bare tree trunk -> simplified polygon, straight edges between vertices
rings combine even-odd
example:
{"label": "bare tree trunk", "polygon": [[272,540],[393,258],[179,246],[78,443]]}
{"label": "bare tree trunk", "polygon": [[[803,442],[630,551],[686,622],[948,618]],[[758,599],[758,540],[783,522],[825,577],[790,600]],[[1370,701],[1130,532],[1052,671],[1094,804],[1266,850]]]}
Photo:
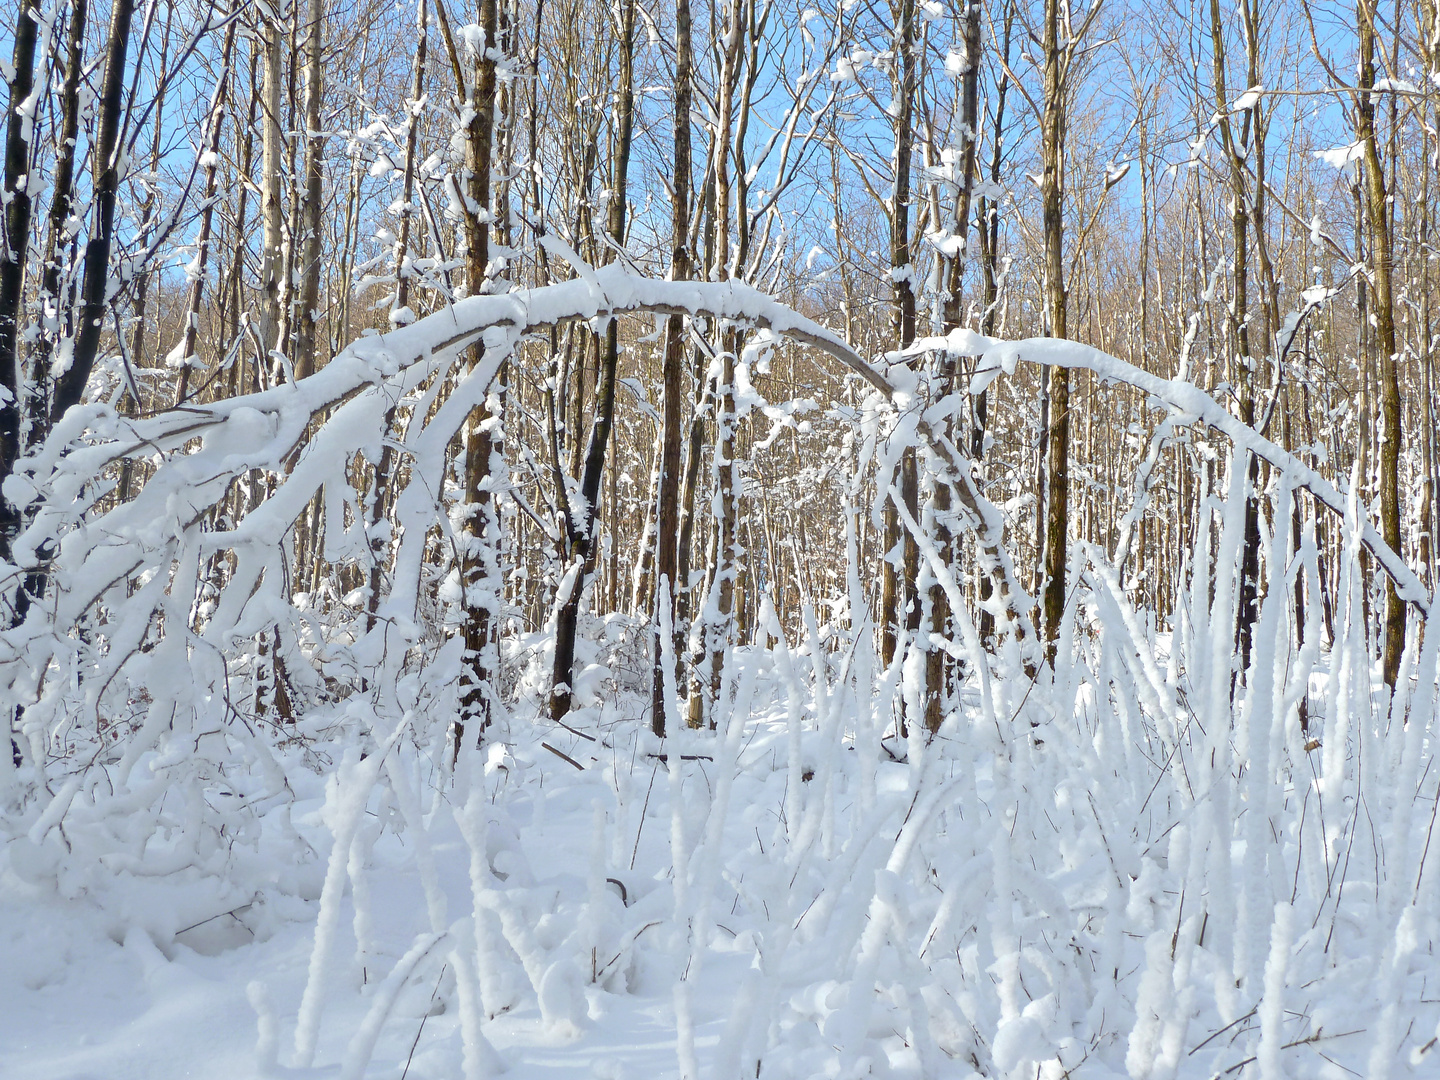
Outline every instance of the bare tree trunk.
{"label": "bare tree trunk", "polygon": [[[97,105],[98,120],[94,155],[93,197],[95,220],[85,250],[80,319],[68,366],[59,376],[48,415],[32,416],[31,438],[38,444],[70,407],[80,402],[96,358],[103,322],[112,302],[107,289],[111,277],[110,256],[114,235],[114,222],[122,157],[119,134],[124,105],[124,78],[133,5],[132,0],[115,0],[107,42],[102,89]],[[43,594],[49,572],[42,567],[29,570],[13,611],[16,620],[22,619],[31,599]],[[0,421],[0,438],[6,474],[13,470],[18,450],[18,424],[12,436],[7,419]],[[4,501],[5,519],[0,521],[6,557],[25,508]],[[14,221],[7,216],[7,239],[23,280],[24,243],[15,245]],[[4,379],[15,380],[21,367],[18,356],[4,366]],[[29,208],[27,197],[24,218],[28,244]],[[18,408],[18,399],[12,397],[5,408]],[[9,148],[7,144],[7,185],[9,181]],[[8,272],[12,262],[3,264]]]}
{"label": "bare tree trunk", "polygon": [[[155,181],[161,165],[167,83],[162,79],[156,93],[149,170],[152,180],[147,185],[142,204],[138,231],[141,243],[147,243],[156,205]],[[131,368],[137,366],[152,367],[146,362],[147,336],[147,310],[152,269],[148,265],[140,268],[135,280],[132,308],[133,328],[127,363]],[[136,462],[127,457],[121,464],[116,491],[117,501],[124,502],[130,500]],[[132,386],[122,396],[119,408],[122,415],[135,415],[144,410],[145,402],[138,396],[141,392],[139,380],[132,380]],[[166,72],[173,12],[173,8],[167,10],[167,20],[161,46],[159,71]]]}
{"label": "bare tree trunk", "polygon": [[[709,361],[698,346],[692,346],[690,356],[694,393],[687,437],[684,473],[681,486],[680,513],[677,538],[676,629],[678,637],[690,621],[692,601],[691,583],[696,511],[696,495],[704,446],[705,424],[703,411],[710,395],[705,378]],[[700,247],[703,239],[703,256],[694,265],[707,271],[714,263],[715,228],[714,219],[714,150],[709,156],[699,204],[700,230],[692,229],[692,247]]]}
{"label": "bare tree trunk", "polygon": [[[1421,494],[1417,510],[1418,538],[1417,558],[1426,587],[1433,591],[1437,586],[1436,529],[1436,458],[1435,451],[1437,419],[1434,404],[1433,298],[1428,256],[1417,259],[1420,290],[1419,335],[1421,359],[1419,378],[1420,382],[1422,457]],[[1437,46],[1436,33],[1440,13],[1432,1],[1419,4],[1423,67],[1433,82],[1437,69]],[[1432,211],[1432,163],[1427,159],[1421,173],[1419,200],[1418,249],[1428,253],[1432,244],[1431,215]],[[1421,123],[1431,124],[1434,113],[1433,101],[1428,98],[1421,106]]]}
{"label": "bare tree trunk", "polygon": [[[1226,86],[1224,28],[1218,0],[1211,0],[1210,8],[1213,79],[1219,126],[1230,178],[1232,253],[1230,328],[1231,356],[1230,382],[1235,391],[1241,419],[1249,426],[1255,423],[1255,385],[1249,319],[1249,252],[1252,201],[1246,161],[1252,113],[1246,113],[1243,132],[1237,139],[1230,120],[1231,106]],[[1259,534],[1259,505],[1254,489],[1258,480],[1258,459],[1246,454],[1247,487],[1239,601],[1236,616],[1235,642],[1240,658],[1240,677],[1248,670],[1252,646],[1253,628],[1258,612]],[[1253,76],[1256,59],[1253,44],[1249,50]]]}
{"label": "bare tree trunk", "polygon": [[196,241],[196,252],[193,267],[187,272],[190,277],[181,341],[175,355],[175,366],[180,370],[175,400],[177,405],[187,398],[190,376],[197,362],[196,351],[201,311],[206,281],[206,270],[210,256],[215,200],[218,186],[220,141],[228,90],[237,21],[232,20],[227,27],[221,55],[221,71],[212,100],[207,126],[203,167],[205,177],[204,200]]}
{"label": "bare tree trunk", "polygon": [[47,428],[43,421],[47,406],[51,359],[59,339],[73,332],[70,305],[63,302],[64,257],[75,194],[75,170],[81,105],[78,89],[84,66],[83,47],[88,18],[88,0],[76,0],[72,8],[67,40],[65,75],[62,91],[62,118],[46,242],[41,271],[39,306],[43,315],[54,320],[53,328],[42,327],[40,337],[32,344],[28,410],[30,429],[26,436],[27,445],[33,446]]}
{"label": "bare tree trunk", "polygon": [[57,380],[50,416],[52,424],[81,399],[97,355],[104,319],[110,304],[107,292],[111,274],[109,260],[114,238],[114,221],[122,161],[119,133],[124,106],[124,79],[134,0],[114,0],[107,46],[103,87],[99,102],[99,122],[94,154],[94,191],[95,213],[94,231],[87,242],[80,298],[82,308],[70,365]]}
{"label": "bare tree trunk", "polygon": [[[1420,530],[1418,557],[1427,587],[1434,591],[1437,584],[1435,505],[1436,471],[1435,446],[1437,419],[1434,408],[1435,379],[1433,350],[1429,342],[1429,315],[1428,310],[1423,320],[1426,339],[1421,375],[1422,428],[1423,434],[1421,496],[1417,512]],[[1428,289],[1426,307],[1429,308]]]}
{"label": "bare tree trunk", "polygon": [[[21,421],[22,389],[19,379],[21,367],[19,340],[23,306],[23,295],[33,202],[29,183],[31,127],[19,106],[32,95],[39,0],[22,0],[15,28],[9,84],[3,185],[4,213],[4,247],[0,254],[0,386],[5,392],[0,407],[0,480],[11,475],[21,453]],[[20,528],[23,507],[0,495],[0,558],[10,560],[13,541]],[[22,591],[13,617],[19,621],[26,601]]]}
{"label": "bare tree trunk", "polygon": [[[735,577],[737,572],[738,465],[735,459],[735,355],[741,336],[731,327],[718,333],[721,370],[714,396],[716,435],[713,461],[718,509],[709,599],[701,616],[700,671],[692,684],[687,710],[692,728],[714,723],[713,707],[720,691],[725,658],[732,642]],[[731,274],[730,224],[732,185],[731,164],[735,93],[739,86],[741,57],[747,33],[745,0],[732,0],[726,13],[716,111],[717,116],[713,154],[715,247],[710,273],[715,280],[726,280]],[[745,206],[736,207],[742,217]]]}
{"label": "bare tree trunk", "polygon": [[[562,588],[569,590],[557,599],[554,660],[549,708],[552,719],[561,720],[573,706],[572,681],[579,611],[587,576],[594,564],[594,544],[599,517],[600,491],[613,423],[619,351],[618,322],[613,319],[607,324],[597,389],[598,393],[581,482],[581,507],[573,507],[566,522],[569,563]],[[616,130],[606,228],[615,248],[624,247],[629,167],[634,124],[634,89],[633,46],[635,15],[635,0],[624,0],[620,13],[620,81],[615,120]]]}
{"label": "bare tree trunk", "polygon": [[280,347],[281,302],[284,237],[282,214],[282,190],[285,142],[281,126],[282,74],[282,30],[280,14],[262,15],[261,45],[264,61],[261,102],[262,147],[261,205],[263,225],[263,246],[261,260],[261,300],[258,321],[260,343],[265,355],[257,358],[257,369],[262,372],[270,367],[270,353]]}
{"label": "bare tree trunk", "polygon": [[[1066,75],[1072,43],[1060,42],[1061,0],[1045,0],[1042,49],[1044,53],[1044,98],[1042,118],[1042,188],[1047,331],[1050,337],[1068,338],[1066,285],[1063,257],[1063,214],[1066,114]],[[1046,432],[1046,487],[1044,540],[1043,633],[1048,659],[1053,663],[1066,601],[1066,570],[1069,505],[1068,474],[1070,431],[1069,399],[1070,375],[1067,369],[1055,365],[1048,372],[1048,428]]]}
{"label": "bare tree trunk", "polygon": [[[999,205],[993,198],[982,197],[979,210],[983,306],[979,330],[985,336],[995,336],[1000,302]],[[1008,69],[1010,61],[1011,38],[1015,13],[1014,4],[1006,1],[1001,47],[1004,64],[997,92],[992,134],[989,178],[994,189],[998,190],[1002,179],[1005,110],[1009,86]],[[988,410],[988,391],[983,391],[973,399],[973,420],[971,438],[971,456],[977,464],[983,461],[986,450]],[[995,632],[995,617],[988,604],[993,595],[993,583],[988,575],[981,575],[979,587],[980,609],[978,633],[982,643],[990,642]]]}
{"label": "bare tree trunk", "polygon": [[[242,316],[247,245],[237,239],[246,235],[254,158],[254,132],[256,119],[260,112],[263,88],[257,85],[259,70],[262,63],[262,46],[258,39],[252,39],[250,50],[248,105],[237,165],[237,185],[239,189],[236,201],[233,253],[221,288],[227,293],[225,302],[229,317],[221,340],[228,346],[237,346],[242,332]],[[233,361],[227,381],[227,393],[243,393],[245,389],[245,374],[248,366],[238,355]],[[257,380],[264,357],[257,359],[253,369]]]}
{"label": "bare tree trunk", "polygon": [[[415,213],[416,152],[419,122],[418,109],[422,100],[428,37],[426,0],[419,0],[417,8],[417,41],[413,60],[411,92],[407,107],[407,124],[402,203],[399,231],[394,251],[396,290],[390,318],[391,325],[404,325],[414,319],[409,307],[410,271],[408,266],[412,219]],[[368,538],[370,553],[366,603],[366,633],[375,628],[384,569],[389,560],[389,535],[380,527],[386,512],[394,453],[391,437],[396,419],[393,405],[385,414],[384,439],[374,473],[370,496]]]}
{"label": "bare tree trunk", "polygon": [[[941,330],[947,333],[961,327],[961,302],[976,164],[976,146],[979,128],[979,77],[981,46],[981,2],[974,0],[967,9],[964,38],[966,67],[961,86],[959,176],[950,228],[955,247],[948,261]],[[926,697],[924,722],[928,732],[935,734],[942,724],[950,680],[950,659],[934,640],[951,637],[949,597],[941,582],[931,584],[928,597],[930,641],[925,644]],[[954,539],[945,523],[951,507],[950,489],[945,483],[935,485],[932,498],[936,532],[935,541],[948,566],[953,565]],[[937,394],[944,397],[954,392],[956,365],[954,358],[943,358]]]}
{"label": "bare tree trunk", "polygon": [[[655,521],[655,600],[651,700],[652,731],[663,738],[668,726],[680,718],[667,716],[661,632],[667,618],[672,629],[676,626],[675,596],[684,583],[678,580],[679,509],[681,489],[682,408],[686,400],[684,319],[674,314],[667,320],[662,371],[662,417],[660,441],[657,451]],[[691,168],[690,112],[692,101],[692,61],[690,0],[676,0],[676,49],[673,124],[672,254],[671,277],[676,281],[689,279],[692,259],[689,247]],[[678,658],[682,651],[676,646],[672,651]]]}
{"label": "bare tree trunk", "polygon": [[324,138],[320,130],[323,87],[321,60],[324,41],[323,29],[325,17],[324,0],[309,0],[307,18],[304,124],[305,154],[305,193],[299,216],[303,236],[291,242],[299,251],[299,274],[301,285],[297,312],[293,321],[295,341],[293,362],[296,379],[305,378],[315,370],[316,338],[321,271],[321,233]]}
{"label": "bare tree trunk", "polygon": [[[1360,401],[1356,419],[1357,443],[1352,461],[1358,473],[1360,489],[1359,497],[1363,504],[1371,502],[1371,483],[1373,474],[1371,370],[1373,366],[1374,332],[1371,310],[1371,291],[1365,275],[1358,275],[1356,282],[1357,359]],[[1366,206],[1361,182],[1358,178],[1350,187],[1355,207],[1354,222],[1354,247],[1357,260],[1369,259],[1368,225],[1366,221]],[[1368,551],[1363,550],[1358,554],[1362,577],[1367,583],[1371,578],[1371,563]],[[1363,619],[1366,626],[1370,625],[1370,588],[1361,589]],[[1332,569],[1339,571],[1332,562]]]}
{"label": "bare tree trunk", "polygon": [[[915,300],[909,229],[914,101],[916,83],[914,41],[915,0],[900,0],[892,9],[896,21],[897,61],[894,82],[895,98],[893,182],[889,209],[891,285],[891,336],[896,348],[906,348],[915,337]],[[918,547],[914,538],[900,528],[898,509],[887,499],[884,520],[885,559],[882,572],[882,663],[888,667],[895,659],[902,604],[905,608],[905,626],[912,645],[922,616],[915,587],[918,570]],[[902,452],[900,476],[901,497],[913,520],[918,520],[918,479],[913,447]],[[899,568],[894,559],[896,545],[901,547]],[[901,715],[901,734],[906,720]]]}
{"label": "bare tree trunk", "polygon": [[[881,663],[886,669],[893,663],[897,649],[900,603],[900,571],[896,563],[897,555],[896,549],[902,545],[902,533],[898,511],[887,499],[883,514],[882,526],[880,619]],[[903,560],[903,548],[898,557]]]}
{"label": "bare tree trunk", "polygon": [[658,523],[656,517],[662,433],[658,428],[646,490],[647,496],[642,506],[646,508],[638,544],[639,548],[631,568],[629,601],[626,610],[636,618],[654,614],[653,607],[656,532]]}
{"label": "bare tree trunk", "polygon": [[[152,270],[147,266],[141,268],[135,279],[132,307],[134,322],[129,352],[131,365],[152,366],[144,362],[147,345],[147,308]],[[164,117],[167,82],[162,79],[156,92],[149,170],[152,176],[157,174],[160,166],[165,128]],[[156,193],[153,180],[146,187],[140,213],[139,234],[142,243],[147,241],[156,206]],[[167,10],[167,22],[162,39],[160,57],[160,72],[166,71],[170,39],[171,22],[174,12],[172,8]],[[119,494],[122,501],[128,498],[129,477],[125,476]],[[134,408],[143,409],[143,401],[133,401]]]}
{"label": "bare tree trunk", "polygon": [[[1394,552],[1402,553],[1399,490],[1400,443],[1402,438],[1396,328],[1392,282],[1393,260],[1392,216],[1386,180],[1378,149],[1375,118],[1375,31],[1373,6],[1358,0],[1359,78],[1355,103],[1355,130],[1362,152],[1364,202],[1369,230],[1374,325],[1379,366],[1380,426],[1378,473],[1382,537]],[[1382,672],[1385,684],[1393,690],[1398,676],[1406,630],[1406,612],[1393,581],[1386,577],[1385,639]]]}
{"label": "bare tree trunk", "polygon": [[[461,634],[464,640],[460,694],[460,715],[454,727],[456,754],[468,730],[479,739],[491,720],[494,691],[492,682],[498,671],[494,637],[503,590],[500,574],[501,525],[492,484],[497,474],[503,474],[503,442],[488,406],[474,409],[464,428],[464,493],[460,575],[463,589]],[[496,47],[498,43],[498,0],[482,0],[480,7],[481,47],[476,51],[468,85],[460,70],[443,3],[436,6],[453,64],[457,64],[457,92],[465,107],[465,198],[466,282],[471,296],[483,292],[490,255],[490,227],[491,177],[496,106]],[[467,364],[470,371],[484,361],[483,341],[470,348]]]}
{"label": "bare tree trunk", "polygon": [[298,80],[301,68],[299,36],[300,0],[288,0],[284,38],[286,56],[283,103],[283,121],[280,126],[284,140],[284,208],[283,241],[280,248],[279,285],[276,309],[278,314],[277,343],[271,366],[273,383],[280,384],[292,377],[297,363],[296,337],[298,268],[301,256],[302,208],[298,155],[300,143],[297,128],[301,122]]}

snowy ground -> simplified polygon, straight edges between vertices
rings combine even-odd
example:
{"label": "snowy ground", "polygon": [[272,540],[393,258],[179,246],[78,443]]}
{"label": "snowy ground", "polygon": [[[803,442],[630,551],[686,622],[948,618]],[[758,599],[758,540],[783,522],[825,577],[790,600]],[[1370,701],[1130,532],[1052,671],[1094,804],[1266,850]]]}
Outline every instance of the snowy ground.
{"label": "snowy ground", "polygon": [[[1069,697],[1018,683],[973,692],[937,741],[885,739],[898,672],[864,708],[836,670],[786,650],[745,656],[727,731],[671,739],[664,763],[628,701],[574,717],[588,739],[544,721],[515,721],[452,776],[410,723],[390,750],[343,713],[309,723],[332,739],[275,751],[289,793],[276,794],[260,770],[224,778],[244,809],[227,809],[213,782],[206,799],[220,826],[209,844],[157,833],[127,845],[123,825],[107,820],[110,854],[83,859],[83,791],[73,808],[75,853],[65,853],[60,828],[0,848],[0,1076],[40,1080],[296,1077],[538,1078],[973,1076],[1013,1078],[1437,1076],[1440,969],[1435,960],[1435,875],[1423,872],[1435,778],[1421,737],[1351,710],[1355,744],[1376,757],[1327,789],[1322,768],[1278,721],[1262,786],[1194,729],[1176,741],[1115,689],[1102,702],[1093,676],[1074,676]],[[1045,718],[1055,700],[1074,700],[1073,719]]]}
{"label": "snowy ground", "polygon": [[[268,813],[260,846],[226,883],[194,870],[153,877],[50,864],[22,839],[25,856],[4,862],[0,901],[0,1076],[71,1079],[357,1075],[353,1044],[401,956],[428,936],[429,914],[413,829],[387,828],[381,817],[395,811],[378,789],[369,800],[359,841],[369,848],[365,866],[350,866],[365,896],[358,919],[353,876],[345,895],[312,1069],[293,1068],[296,1022],[310,972],[327,861],[333,849],[323,782],[298,755],[286,775],[309,787]],[[664,1076],[677,1068],[676,1025],[668,951],[634,949],[631,938],[664,938],[675,901],[669,878],[670,810],[666,768],[636,746],[634,725],[608,722],[605,747],[548,724],[487,752],[487,832],[495,937],[520,944],[483,975],[486,1038],[496,1053],[484,1063],[527,1077]],[[452,1077],[462,1075],[464,1034],[444,940],[413,966],[379,1028],[368,1076]],[[442,909],[465,912],[472,906],[470,852],[432,762],[409,754],[408,765],[430,805],[425,832]],[[719,913],[704,988],[690,1000],[696,1052],[705,1060],[712,1054],[754,947],[734,932],[735,914]],[[765,805],[776,724],[759,718],[748,734],[744,763],[762,774],[737,786],[756,801],[741,812],[742,828],[772,831],[784,799]],[[688,764],[690,786],[713,780],[713,761]],[[617,780],[626,797],[624,830],[616,827]],[[543,746],[543,741],[585,763],[583,771]]]}

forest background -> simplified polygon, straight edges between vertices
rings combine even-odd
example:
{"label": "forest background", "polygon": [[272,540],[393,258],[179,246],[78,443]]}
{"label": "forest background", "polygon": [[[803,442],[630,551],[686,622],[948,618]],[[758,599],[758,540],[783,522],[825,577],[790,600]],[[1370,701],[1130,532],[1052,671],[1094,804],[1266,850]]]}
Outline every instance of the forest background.
{"label": "forest background", "polygon": [[[224,876],[238,818],[298,795],[294,768],[334,780],[337,807],[391,798],[412,831],[519,744],[585,773],[586,762],[542,733],[649,754],[680,779],[744,732],[756,679],[783,698],[793,736],[784,836],[808,852],[797,789],[818,774],[801,735],[856,750],[857,815],[874,809],[876,768],[904,765],[912,807],[936,794],[931,762],[962,763],[987,811],[1038,822],[1072,774],[1126,810],[1075,827],[1112,853],[1111,927],[1164,838],[1171,851],[1172,968],[1183,929],[1204,949],[1210,912],[1185,913],[1186,882],[1242,913],[1214,991],[1215,1029],[1250,1017],[1256,1069],[1323,1040],[1311,1010],[1281,1011],[1303,867],[1333,936],[1365,803],[1377,910],[1375,1016],[1404,1016],[1409,961],[1435,939],[1424,874],[1430,777],[1435,648],[1424,628],[1436,586],[1435,202],[1440,199],[1440,12],[1418,3],[862,3],[517,0],[251,3],[24,0],[0,22],[7,99],[0,293],[0,697],[12,749],[0,759],[11,871],[64,893],[67,867],[165,864]],[[1025,1007],[1005,973],[993,1017],[977,1006],[942,1052],[995,1076],[1070,1058],[1013,1053]],[[1112,975],[1130,1012],[1065,1037],[1141,1076],[1172,1052],[1137,1001],[1138,965]],[[320,964],[298,1009],[296,1061],[308,1068],[319,1038]],[[359,825],[335,811],[332,902]],[[1305,847],[1310,792],[1348,808]],[[669,873],[707,878],[685,829],[678,828]],[[1070,739],[1049,780],[1014,763]],[[669,915],[695,935],[704,904],[678,891]],[[1403,1060],[1379,1020],[1368,1062]],[[1216,811],[1200,836],[1171,832],[1201,805]],[[464,1033],[467,1067],[480,1068],[478,1025]],[[378,773],[393,752],[420,771]],[[617,779],[611,826],[630,814]]]}

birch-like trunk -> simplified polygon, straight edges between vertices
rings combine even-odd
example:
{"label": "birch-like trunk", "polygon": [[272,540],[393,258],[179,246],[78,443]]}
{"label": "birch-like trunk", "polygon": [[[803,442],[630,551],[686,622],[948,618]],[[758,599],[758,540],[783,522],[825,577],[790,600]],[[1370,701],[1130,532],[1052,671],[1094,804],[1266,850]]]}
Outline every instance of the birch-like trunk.
{"label": "birch-like trunk", "polygon": [[[732,640],[735,579],[737,575],[738,467],[736,456],[734,383],[736,355],[741,336],[735,329],[721,325],[717,336],[720,370],[713,397],[716,432],[712,464],[716,484],[710,589],[702,612],[699,662],[687,705],[688,723],[695,728],[714,723],[713,706],[720,692],[724,665]],[[727,280],[731,273],[730,225],[732,188],[731,166],[735,95],[739,84],[742,52],[746,37],[746,0],[732,0],[726,12],[716,110],[717,117],[713,153],[715,248],[710,272],[714,280]]]}

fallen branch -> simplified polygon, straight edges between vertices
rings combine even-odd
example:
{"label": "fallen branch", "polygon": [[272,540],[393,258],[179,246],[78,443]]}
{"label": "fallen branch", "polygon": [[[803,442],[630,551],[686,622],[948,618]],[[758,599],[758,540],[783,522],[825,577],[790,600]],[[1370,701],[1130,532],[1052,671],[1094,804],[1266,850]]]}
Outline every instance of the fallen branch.
{"label": "fallen branch", "polygon": [[542,742],[541,746],[562,759],[580,771],[584,771],[585,767],[569,755],[563,752],[546,742]]}

